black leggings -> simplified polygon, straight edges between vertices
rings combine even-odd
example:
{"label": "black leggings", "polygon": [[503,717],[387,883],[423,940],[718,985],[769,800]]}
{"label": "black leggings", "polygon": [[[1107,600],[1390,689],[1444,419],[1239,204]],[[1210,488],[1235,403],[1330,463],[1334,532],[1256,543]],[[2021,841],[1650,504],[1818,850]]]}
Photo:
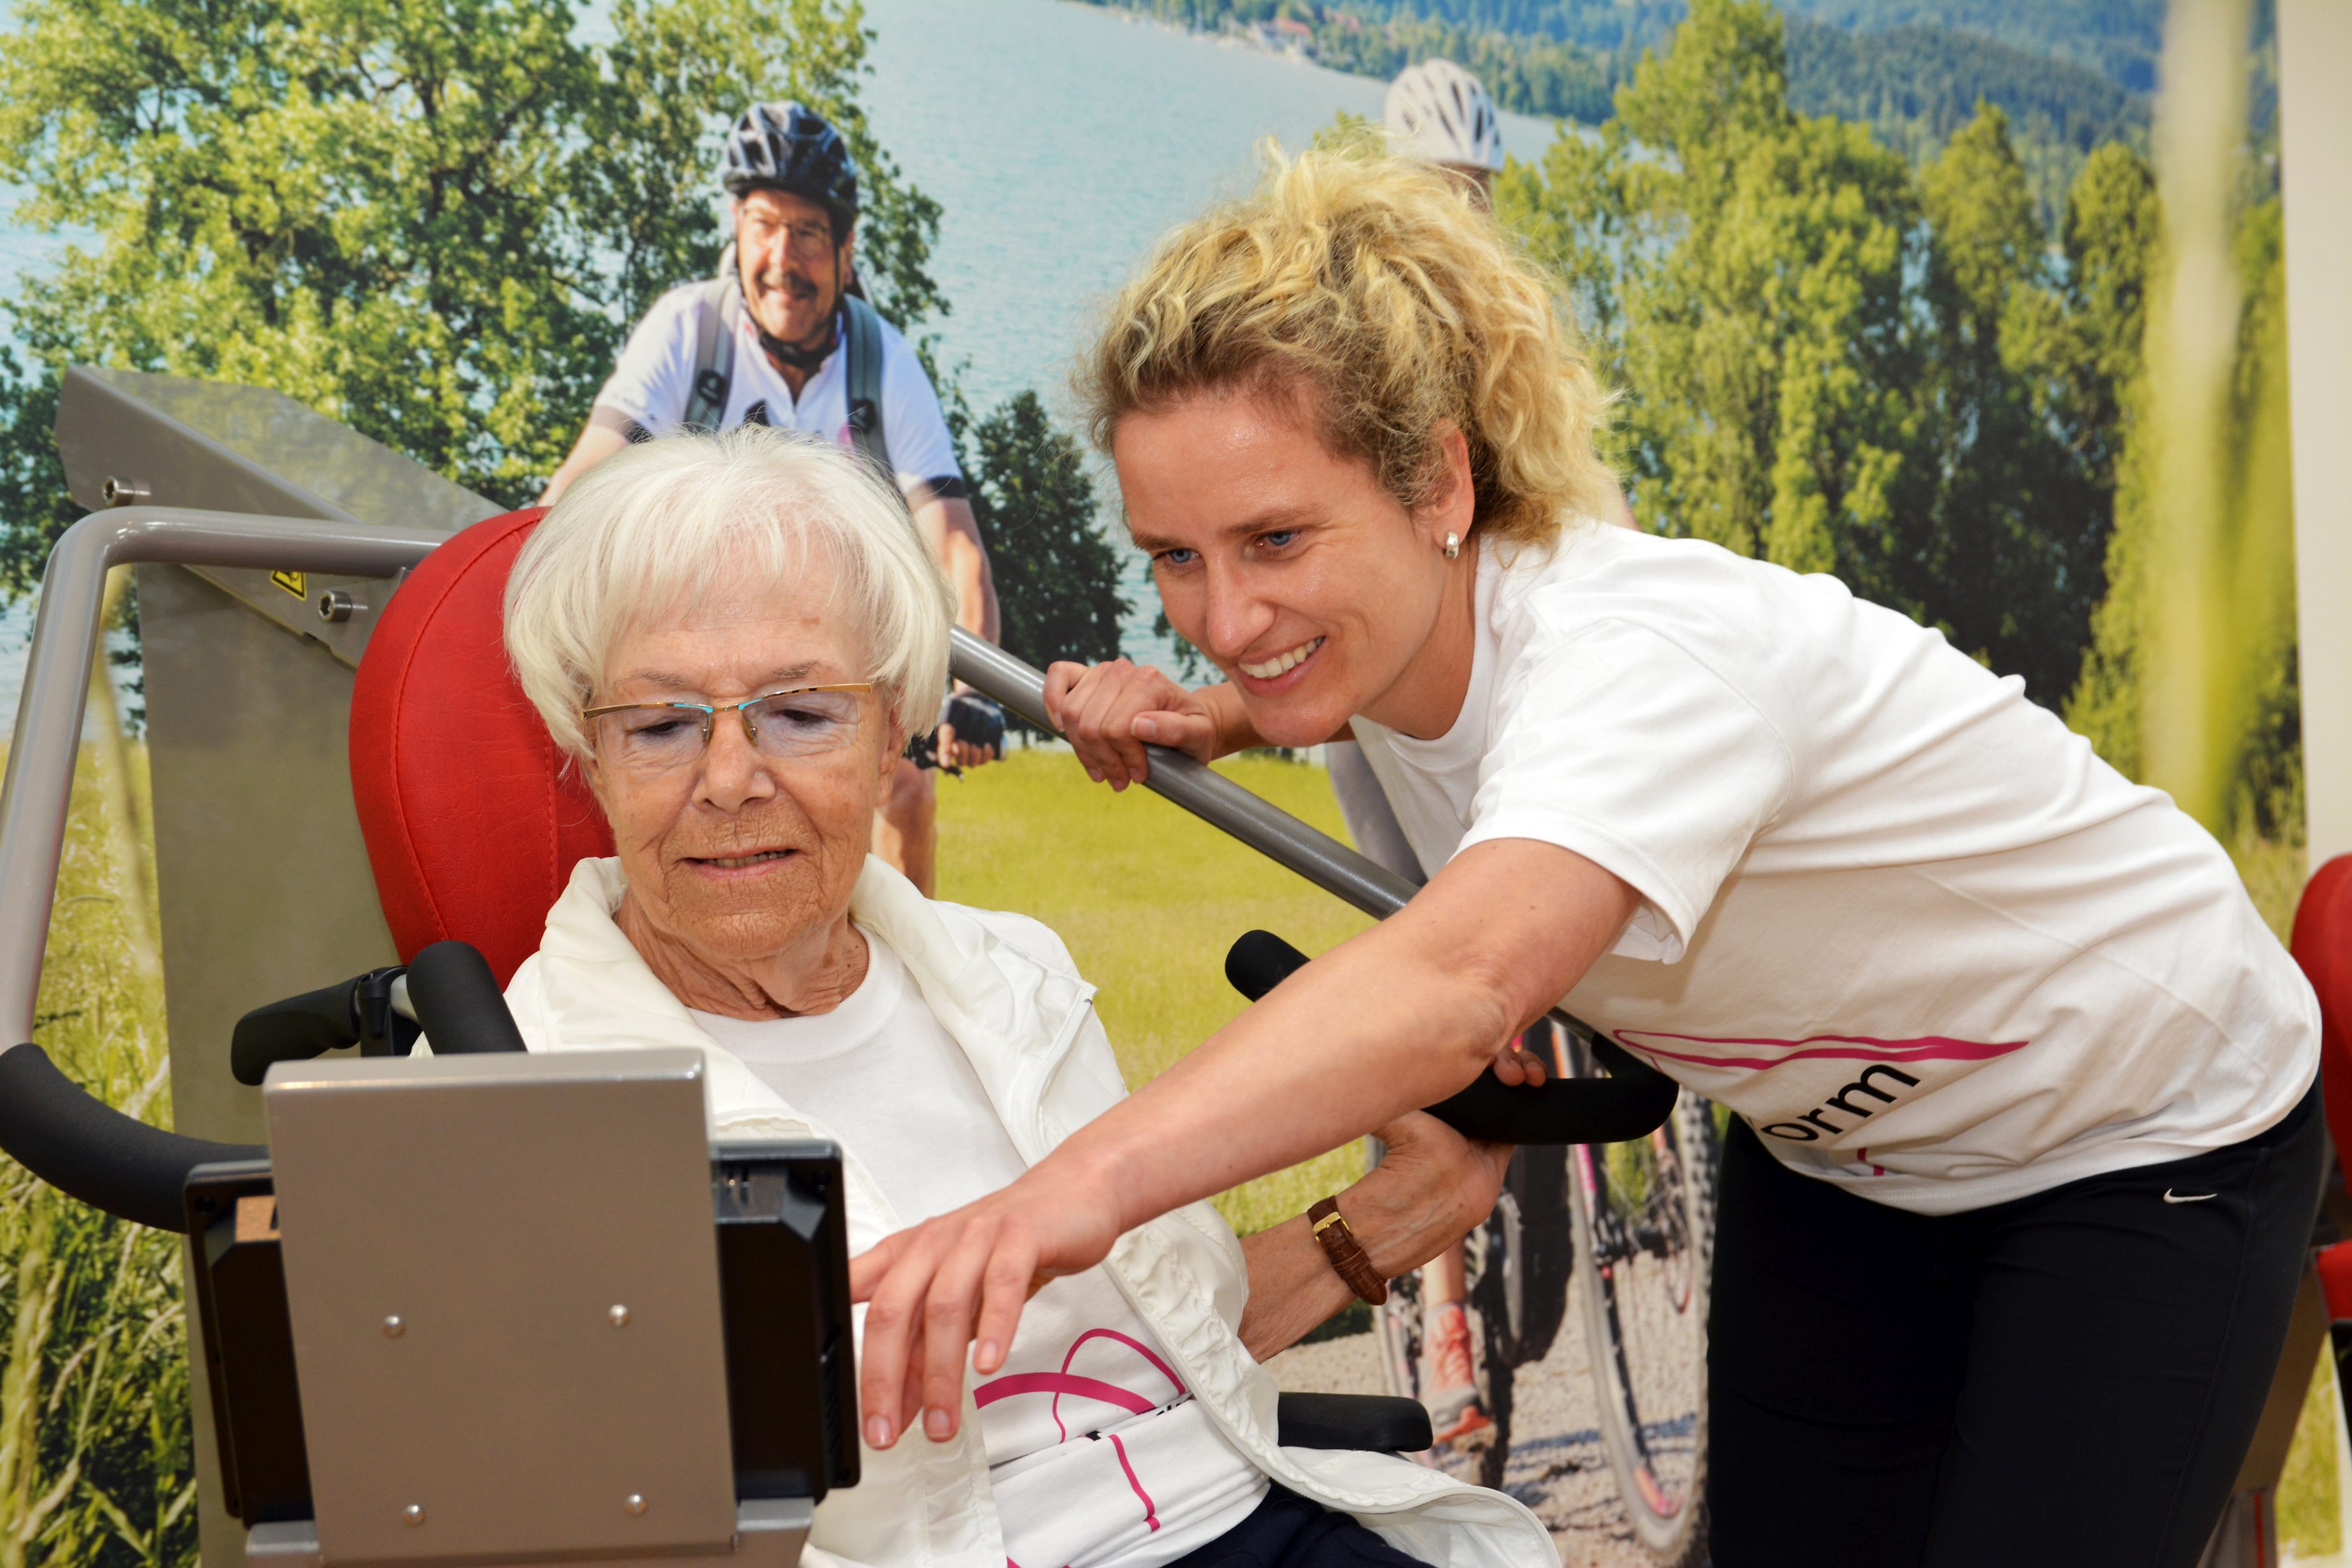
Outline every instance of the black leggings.
{"label": "black leggings", "polygon": [[1710,1319],[1709,1500],[1716,1568],[2186,1568],[2196,1562],[2231,1491],[2278,1362],[2312,1232],[2326,1147],[2316,1087],[2277,1126],[2243,1143],[2182,1161],[2099,1176],[1990,1208],[1931,1218],[1888,1207],[1782,1167],[1745,1124],[1735,1121],[1726,1149]]}
{"label": "black leggings", "polygon": [[1275,1484],[1257,1508],[1233,1530],[1177,1560],[1170,1568],[1423,1568],[1418,1561],[1397,1550],[1350,1516],[1324,1507]]}

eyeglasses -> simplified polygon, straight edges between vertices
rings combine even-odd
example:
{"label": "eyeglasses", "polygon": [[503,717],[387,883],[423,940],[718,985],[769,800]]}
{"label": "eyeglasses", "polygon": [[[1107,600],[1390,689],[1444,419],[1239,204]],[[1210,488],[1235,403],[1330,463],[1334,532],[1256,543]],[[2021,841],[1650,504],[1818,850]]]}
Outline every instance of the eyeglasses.
{"label": "eyeglasses", "polygon": [[862,699],[875,692],[871,681],[814,686],[768,693],[736,703],[718,705],[677,701],[614,704],[583,710],[582,719],[592,726],[600,757],[619,767],[645,773],[666,773],[697,762],[709,746],[718,714],[739,713],[748,740],[761,756],[781,762],[818,755],[849,744],[858,734],[862,720]]}
{"label": "eyeglasses", "polygon": [[744,221],[744,237],[747,248],[757,250],[772,244],[778,234],[784,236],[791,253],[804,260],[813,260],[830,254],[834,247],[834,232],[829,223],[804,223],[784,224],[756,216],[747,216]]}

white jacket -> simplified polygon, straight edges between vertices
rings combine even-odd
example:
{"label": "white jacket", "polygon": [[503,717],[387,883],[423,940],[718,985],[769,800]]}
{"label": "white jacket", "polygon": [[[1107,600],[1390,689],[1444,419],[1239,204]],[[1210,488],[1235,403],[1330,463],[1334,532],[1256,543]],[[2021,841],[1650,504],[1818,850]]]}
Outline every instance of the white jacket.
{"label": "white jacket", "polygon": [[[1354,1516],[1407,1554],[1442,1568],[1557,1568],[1558,1556],[1542,1524],[1519,1502],[1390,1455],[1278,1447],[1276,1439],[1276,1381],[1245,1351],[1236,1332],[1248,1289],[1240,1244],[1222,1218],[1203,1202],[1144,1225],[1119,1238],[1106,1263],[1110,1279],[1153,1331],[1192,1392],[1227,1437],[1276,1483]],[[1126,1094],[1108,1040],[1063,942],[1035,920],[928,900],[885,862],[869,858],[852,895],[852,917],[900,957],[941,1026],[967,1054],[1021,1158],[1032,1163]],[[704,1031],[643,962],[611,917],[625,886],[617,859],[583,860],[548,918],[542,947],[517,971],[506,996],[531,1050],[693,1047],[704,1052],[714,1142],[833,1136],[791,1106]],[[860,1485],[831,1493],[818,1509],[804,1563],[1002,1568],[1005,1561],[975,1408],[968,1393],[958,1437],[938,1446],[911,1432],[887,1452],[864,1448]],[[852,1150],[843,1150],[851,1254],[873,1246],[901,1224]]]}

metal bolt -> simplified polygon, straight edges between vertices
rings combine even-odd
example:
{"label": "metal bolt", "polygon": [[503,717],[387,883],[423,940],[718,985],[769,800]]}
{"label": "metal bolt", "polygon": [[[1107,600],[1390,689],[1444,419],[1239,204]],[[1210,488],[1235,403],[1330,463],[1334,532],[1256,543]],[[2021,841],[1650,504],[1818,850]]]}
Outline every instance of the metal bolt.
{"label": "metal bolt", "polygon": [[404,1320],[400,1316],[395,1314],[386,1316],[382,1324],[383,1331],[387,1338],[398,1338],[404,1334],[405,1327]]}
{"label": "metal bolt", "polygon": [[402,1517],[404,1523],[411,1527],[419,1527],[425,1522],[425,1511],[421,1505],[412,1503],[402,1510]]}
{"label": "metal bolt", "polygon": [[321,621],[332,624],[349,621],[356,612],[367,608],[342,589],[330,589],[320,595],[317,602],[317,611]]}
{"label": "metal bolt", "polygon": [[625,1511],[633,1516],[641,1515],[646,1512],[647,1506],[646,1499],[640,1493],[630,1493],[624,1501]]}
{"label": "metal bolt", "polygon": [[630,1312],[628,1308],[622,1304],[615,1304],[609,1309],[608,1317],[611,1323],[616,1329],[625,1327],[630,1321]]}
{"label": "metal bolt", "polygon": [[108,506],[123,505],[152,499],[152,489],[142,481],[110,476],[102,482],[101,497]]}

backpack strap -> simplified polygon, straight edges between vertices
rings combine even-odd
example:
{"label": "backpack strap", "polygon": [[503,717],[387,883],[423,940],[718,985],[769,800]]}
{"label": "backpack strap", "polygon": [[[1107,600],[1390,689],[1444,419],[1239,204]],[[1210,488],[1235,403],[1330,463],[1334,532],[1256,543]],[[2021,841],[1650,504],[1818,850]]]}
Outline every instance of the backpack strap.
{"label": "backpack strap", "polygon": [[698,318],[696,359],[682,425],[689,430],[717,431],[723,417],[731,386],[736,322],[743,309],[738,283],[732,276],[721,276],[704,285]]}
{"label": "backpack strap", "polygon": [[845,331],[845,387],[848,426],[854,449],[895,485],[895,471],[889,460],[880,398],[883,351],[881,319],[871,305],[861,296],[845,293],[843,300]]}

